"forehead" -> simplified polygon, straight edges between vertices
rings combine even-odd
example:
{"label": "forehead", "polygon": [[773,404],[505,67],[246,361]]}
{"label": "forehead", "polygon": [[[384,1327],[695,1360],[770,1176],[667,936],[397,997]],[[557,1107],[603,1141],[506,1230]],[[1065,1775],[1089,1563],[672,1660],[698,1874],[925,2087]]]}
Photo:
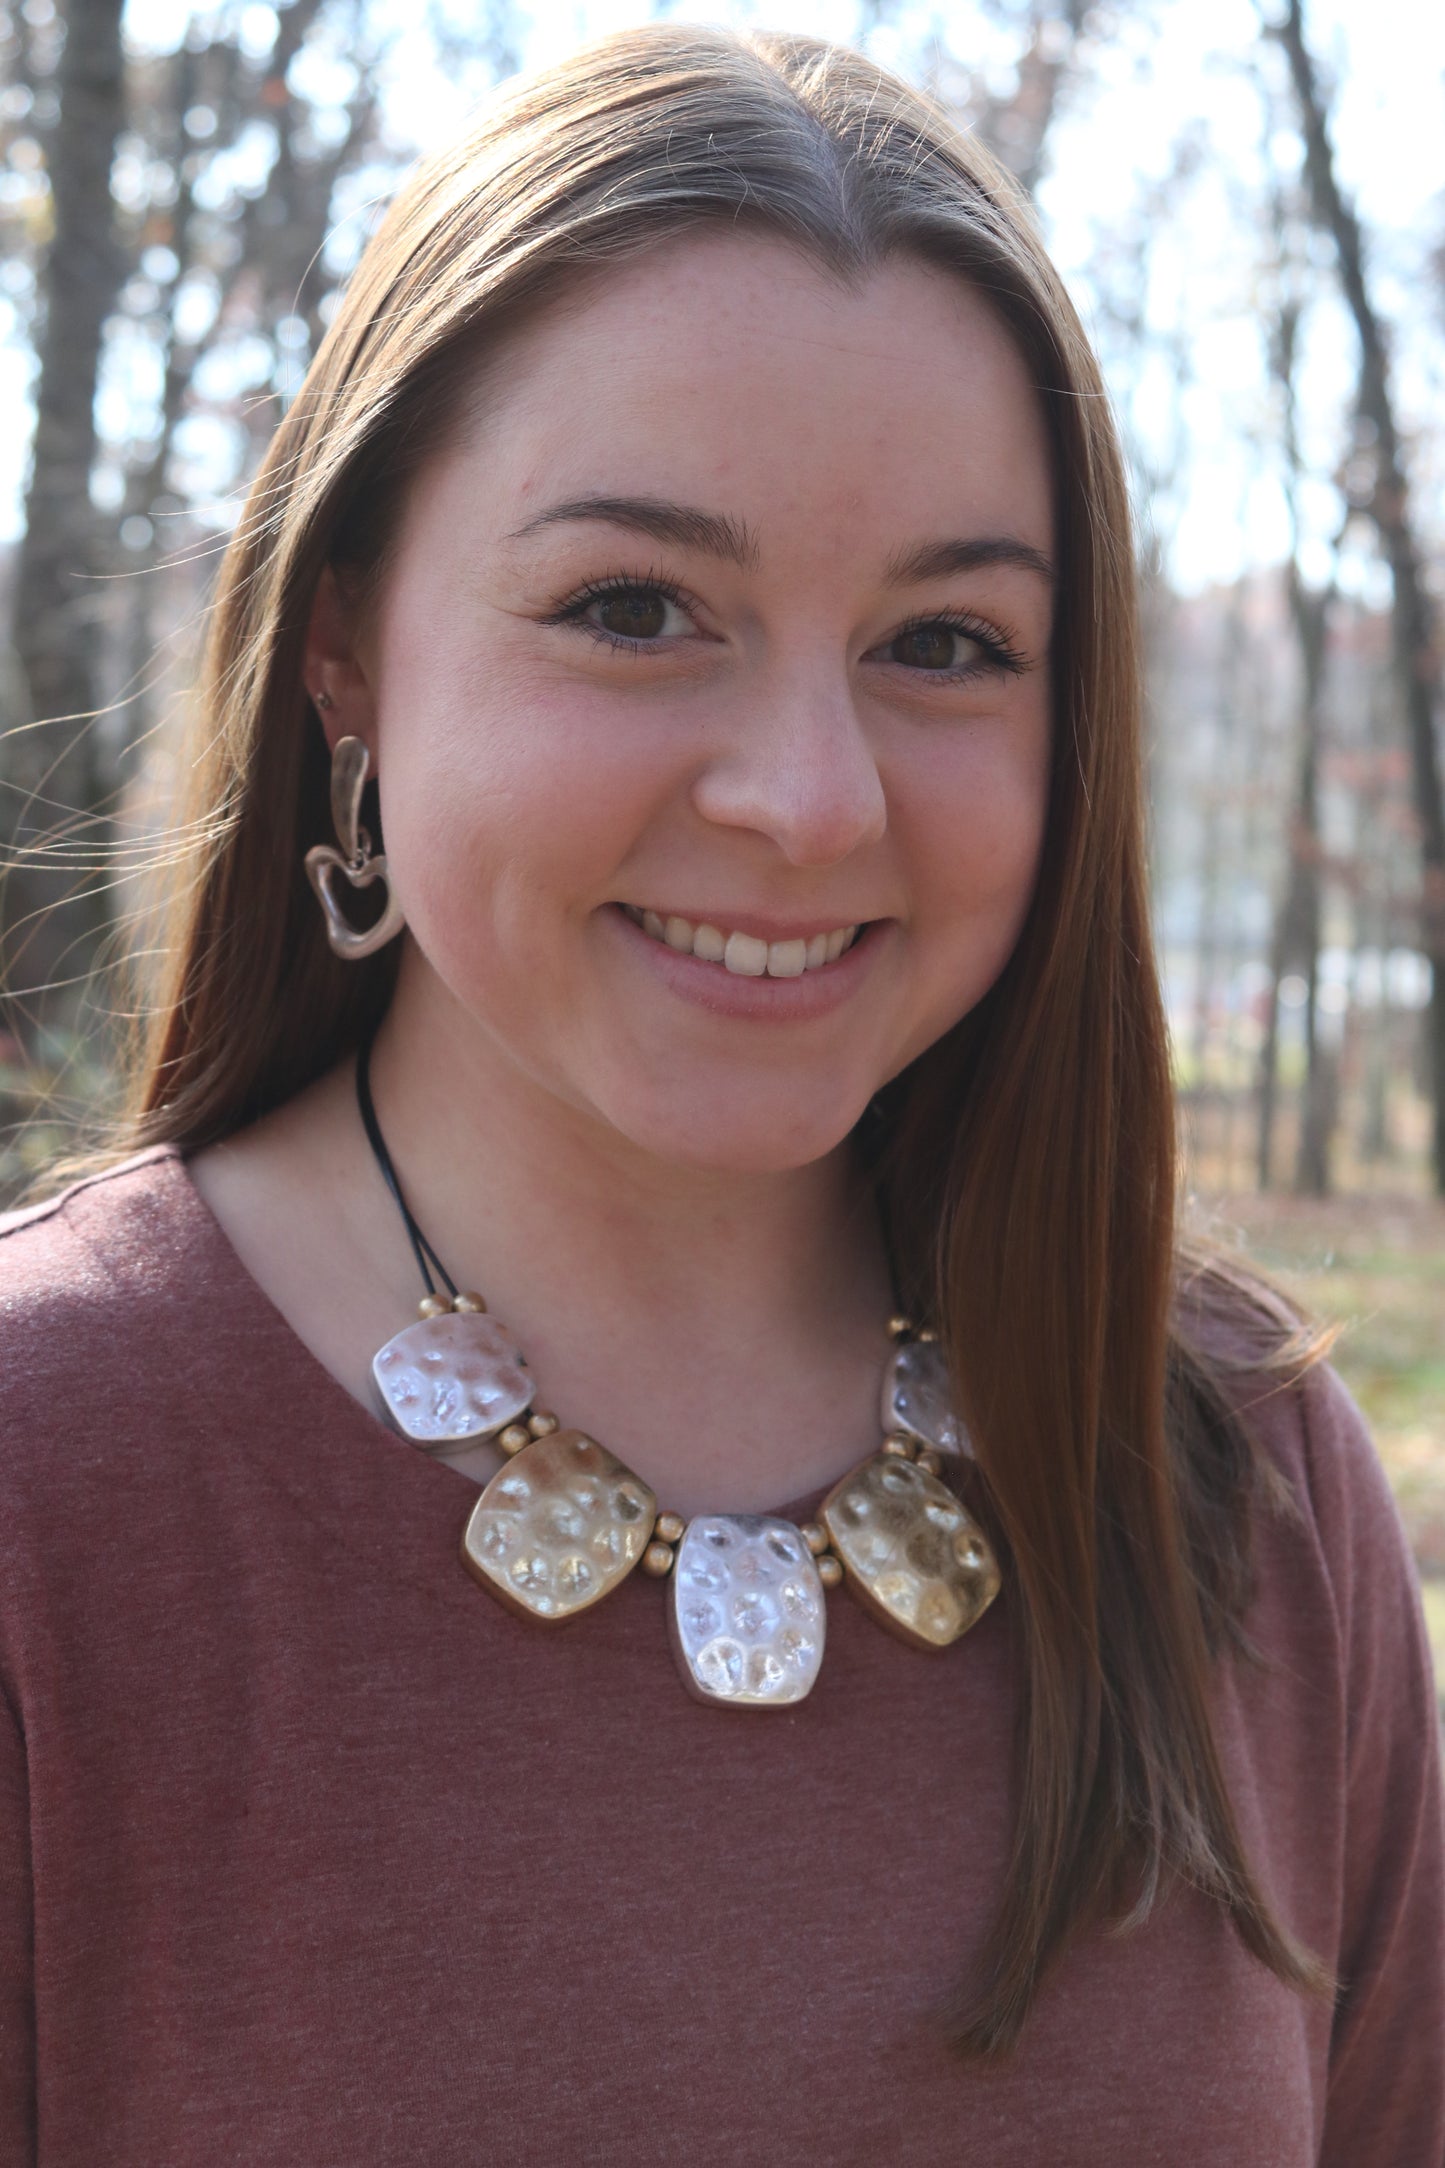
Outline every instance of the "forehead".
{"label": "forehead", "polygon": [[897,256],[852,279],[840,278],[785,240],[721,229],[677,237],[599,272],[507,333],[488,358],[471,429],[455,458],[487,473],[489,493],[525,514],[555,492],[644,491],[714,506],[746,521],[762,545],[789,520],[835,518],[898,530],[968,518],[1007,526],[1048,548],[1053,494],[1042,405],[1010,330],[984,295],[961,276],[911,257]]}

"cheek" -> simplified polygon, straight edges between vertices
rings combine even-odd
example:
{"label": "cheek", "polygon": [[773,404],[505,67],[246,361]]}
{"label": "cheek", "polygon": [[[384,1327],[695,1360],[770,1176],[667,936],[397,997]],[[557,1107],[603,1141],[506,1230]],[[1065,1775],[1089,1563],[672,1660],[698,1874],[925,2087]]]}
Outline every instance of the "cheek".
{"label": "cheek", "polygon": [[1024,726],[1016,715],[1007,728],[968,742],[934,764],[926,788],[911,795],[908,856],[914,868],[915,924],[932,1034],[941,1034],[987,992],[1008,959],[1024,923],[1036,881],[1046,816],[1049,774],[1047,717],[1041,705]]}
{"label": "cheek", "polygon": [[918,801],[919,850],[927,867],[925,885],[931,904],[964,927],[975,916],[1012,923],[1022,919],[1035,881],[1046,816],[1049,776],[1047,717],[1041,702],[1037,711],[1011,717],[1007,723],[962,744],[955,760],[941,763]]}
{"label": "cheek", "polygon": [[476,975],[488,977],[537,961],[551,937],[615,893],[618,864],[646,818],[646,795],[655,785],[646,765],[630,760],[603,716],[579,716],[574,698],[564,715],[539,687],[494,680],[490,696],[431,705],[425,718],[393,712],[393,730],[383,740],[386,843],[414,937],[448,976],[445,958],[471,957]]}

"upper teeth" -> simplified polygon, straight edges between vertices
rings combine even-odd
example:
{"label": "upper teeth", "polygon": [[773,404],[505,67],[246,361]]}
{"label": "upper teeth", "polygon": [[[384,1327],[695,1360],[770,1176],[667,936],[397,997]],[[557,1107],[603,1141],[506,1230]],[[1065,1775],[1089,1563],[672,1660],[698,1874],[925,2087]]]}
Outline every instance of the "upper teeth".
{"label": "upper teeth", "polygon": [[734,974],[752,976],[794,977],[836,960],[855,939],[859,930],[857,923],[811,937],[769,942],[741,932],[726,932],[707,922],[696,924],[676,914],[664,918],[656,912],[624,903],[624,912],[654,938],[677,950],[723,966]]}

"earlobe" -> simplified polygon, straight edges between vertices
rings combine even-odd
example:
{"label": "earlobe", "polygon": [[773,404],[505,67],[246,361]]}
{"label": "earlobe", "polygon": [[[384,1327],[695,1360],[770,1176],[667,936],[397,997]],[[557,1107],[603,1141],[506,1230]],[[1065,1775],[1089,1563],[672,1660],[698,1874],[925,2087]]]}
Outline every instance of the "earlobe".
{"label": "earlobe", "polygon": [[316,709],[330,751],[334,754],[338,741],[347,736],[358,738],[367,746],[373,775],[377,767],[374,724],[374,708],[370,685],[355,645],[352,612],[333,567],[326,565],[316,586],[308,624],[303,663],[305,689]]}

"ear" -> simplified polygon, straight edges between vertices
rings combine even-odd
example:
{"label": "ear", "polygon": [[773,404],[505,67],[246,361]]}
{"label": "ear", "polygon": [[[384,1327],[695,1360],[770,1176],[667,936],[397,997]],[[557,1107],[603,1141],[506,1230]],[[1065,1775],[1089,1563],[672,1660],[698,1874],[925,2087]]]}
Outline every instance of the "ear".
{"label": "ear", "polygon": [[304,650],[305,686],[316,708],[330,752],[344,736],[357,736],[367,745],[373,778],[377,771],[375,708],[369,677],[357,649],[354,615],[329,564],[323,571],[313,600]]}

